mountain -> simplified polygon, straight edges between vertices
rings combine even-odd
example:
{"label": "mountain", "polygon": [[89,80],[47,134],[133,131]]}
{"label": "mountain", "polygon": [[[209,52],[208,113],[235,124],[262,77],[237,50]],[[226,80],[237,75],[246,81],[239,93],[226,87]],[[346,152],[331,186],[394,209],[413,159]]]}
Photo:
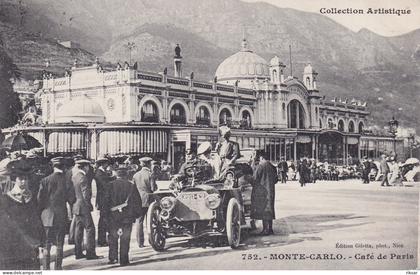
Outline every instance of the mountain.
{"label": "mountain", "polygon": [[[23,0],[17,1],[3,0],[2,5],[7,5],[9,11],[0,13],[0,24],[14,27],[32,35],[37,34],[41,40],[33,42],[42,46],[29,53],[49,57],[51,44],[56,39],[77,41],[83,48],[109,62],[128,60],[129,54],[126,44],[133,41],[136,46],[131,52],[132,59],[139,62],[141,70],[162,71],[165,66],[172,70],[173,47],[180,42],[184,59],[184,71],[186,75],[193,71],[197,79],[209,80],[213,78],[216,68],[225,58],[239,49],[244,27],[252,50],[268,60],[276,54],[288,65],[289,45],[292,45],[293,73],[300,78],[304,67],[309,61],[319,73],[319,88],[323,94],[333,97],[355,97],[368,102],[371,113],[371,123],[383,125],[394,115],[406,126],[416,127],[420,132],[420,126],[417,122],[420,112],[413,102],[419,100],[420,76],[420,30],[394,37],[383,37],[365,29],[354,32],[322,15],[277,7],[264,3],[247,3],[236,0],[118,0]],[[59,48],[60,54],[66,56],[65,60],[60,58],[62,65],[71,57],[77,56],[87,62],[94,57],[87,52],[65,52]],[[11,57],[19,59],[29,58],[26,54],[20,55],[17,50],[9,47]],[[20,67],[25,66],[26,59],[17,63]],[[16,40],[13,33],[7,39]],[[43,42],[49,45],[45,50]]]}

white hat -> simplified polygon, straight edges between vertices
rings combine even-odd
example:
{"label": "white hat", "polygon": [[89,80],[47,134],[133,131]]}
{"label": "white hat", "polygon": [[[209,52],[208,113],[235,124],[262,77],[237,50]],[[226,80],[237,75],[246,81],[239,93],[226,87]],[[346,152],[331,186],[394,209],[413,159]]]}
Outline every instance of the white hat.
{"label": "white hat", "polygon": [[229,127],[225,126],[221,126],[219,129],[220,135],[225,136],[226,134],[231,132],[231,129]]}
{"label": "white hat", "polygon": [[197,155],[200,155],[205,153],[209,151],[211,151],[212,147],[211,143],[207,141],[208,142],[202,142],[204,143],[200,144],[197,150]]}

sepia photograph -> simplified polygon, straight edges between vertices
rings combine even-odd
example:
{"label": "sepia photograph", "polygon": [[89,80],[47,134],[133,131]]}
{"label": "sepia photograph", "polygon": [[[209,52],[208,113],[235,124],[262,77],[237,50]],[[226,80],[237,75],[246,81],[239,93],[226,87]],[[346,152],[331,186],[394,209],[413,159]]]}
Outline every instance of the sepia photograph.
{"label": "sepia photograph", "polygon": [[39,274],[61,270],[76,272],[97,271],[116,272],[145,271],[230,270],[241,271],[262,270],[301,271],[309,274],[318,270],[366,272],[384,270],[415,275],[419,267],[420,105],[420,0],[89,0],[0,0],[0,274]]}

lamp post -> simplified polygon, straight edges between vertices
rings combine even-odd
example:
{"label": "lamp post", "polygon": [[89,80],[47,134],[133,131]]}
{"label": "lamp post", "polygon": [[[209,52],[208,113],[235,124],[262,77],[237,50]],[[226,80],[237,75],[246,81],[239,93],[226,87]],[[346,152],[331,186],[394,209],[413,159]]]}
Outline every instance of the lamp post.
{"label": "lamp post", "polygon": [[388,123],[389,127],[389,131],[392,135],[393,137],[393,141],[394,153],[396,156],[396,135],[399,123],[398,122],[393,116],[391,120]]}
{"label": "lamp post", "polygon": [[420,144],[418,143],[414,134],[411,134],[408,138],[409,146],[410,158],[414,157],[413,156],[413,150],[419,147]]}

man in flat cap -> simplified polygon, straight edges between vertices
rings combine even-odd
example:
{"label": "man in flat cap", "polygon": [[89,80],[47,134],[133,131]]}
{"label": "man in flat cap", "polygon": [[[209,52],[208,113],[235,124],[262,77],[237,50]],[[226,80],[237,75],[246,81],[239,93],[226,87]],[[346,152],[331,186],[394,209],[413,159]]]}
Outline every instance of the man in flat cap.
{"label": "man in flat cap", "polygon": [[56,245],[57,249],[55,263],[55,270],[59,270],[62,269],[63,252],[64,239],[67,229],[68,218],[67,213],[67,207],[66,203],[73,204],[75,201],[75,196],[73,187],[65,179],[63,157],[52,158],[53,173],[41,180],[37,198],[39,207],[41,211],[41,219],[44,227],[45,235],[44,253],[43,257],[44,263],[44,268],[49,271],[50,267],[50,250],[52,245]]}
{"label": "man in flat cap", "polygon": [[107,246],[108,218],[105,210],[106,206],[105,194],[109,191],[110,183],[114,178],[108,173],[107,169],[109,165],[109,159],[104,156],[98,158],[96,162],[97,167],[94,178],[95,180],[97,190],[96,201],[96,208],[100,211],[100,215],[98,225],[98,240],[97,242],[98,246]]}
{"label": "man in flat cap", "polygon": [[[89,260],[100,258],[96,255],[95,236],[95,228],[91,213],[94,210],[91,202],[92,193],[91,186],[87,174],[90,168],[90,161],[81,159],[76,161],[76,165],[78,169],[76,173],[73,174],[72,179],[76,196],[76,201],[73,206],[73,210],[75,226],[75,255],[76,259],[85,258]],[[86,254],[83,254],[83,249],[82,244],[84,240],[84,229],[86,232]]]}
{"label": "man in flat cap", "polygon": [[[140,204],[141,206],[140,196],[136,186],[128,180],[128,168],[120,168],[116,170],[116,179],[110,182],[109,187],[105,195],[105,209],[109,214],[109,264],[114,264],[118,262],[118,257],[121,266],[129,265],[129,250],[132,226],[136,219],[141,213]],[[120,248],[118,254],[118,246]],[[120,243],[118,244],[118,239]]]}
{"label": "man in flat cap", "polygon": [[151,163],[152,159],[149,157],[144,157],[139,159],[141,167],[142,167],[140,171],[136,173],[133,177],[133,181],[137,187],[139,194],[141,198],[141,204],[142,212],[140,216],[137,221],[137,242],[139,247],[144,247],[144,232],[143,227],[144,219],[147,213],[147,210],[150,204],[152,199],[151,195],[156,188],[155,183],[151,176]]}
{"label": "man in flat cap", "polygon": [[222,162],[221,174],[222,172],[226,170],[228,166],[235,163],[236,160],[240,157],[240,153],[239,144],[235,142],[230,140],[231,135],[231,131],[229,127],[225,126],[221,126],[219,129],[220,139],[218,143],[217,142],[216,147],[215,149],[219,156]]}

